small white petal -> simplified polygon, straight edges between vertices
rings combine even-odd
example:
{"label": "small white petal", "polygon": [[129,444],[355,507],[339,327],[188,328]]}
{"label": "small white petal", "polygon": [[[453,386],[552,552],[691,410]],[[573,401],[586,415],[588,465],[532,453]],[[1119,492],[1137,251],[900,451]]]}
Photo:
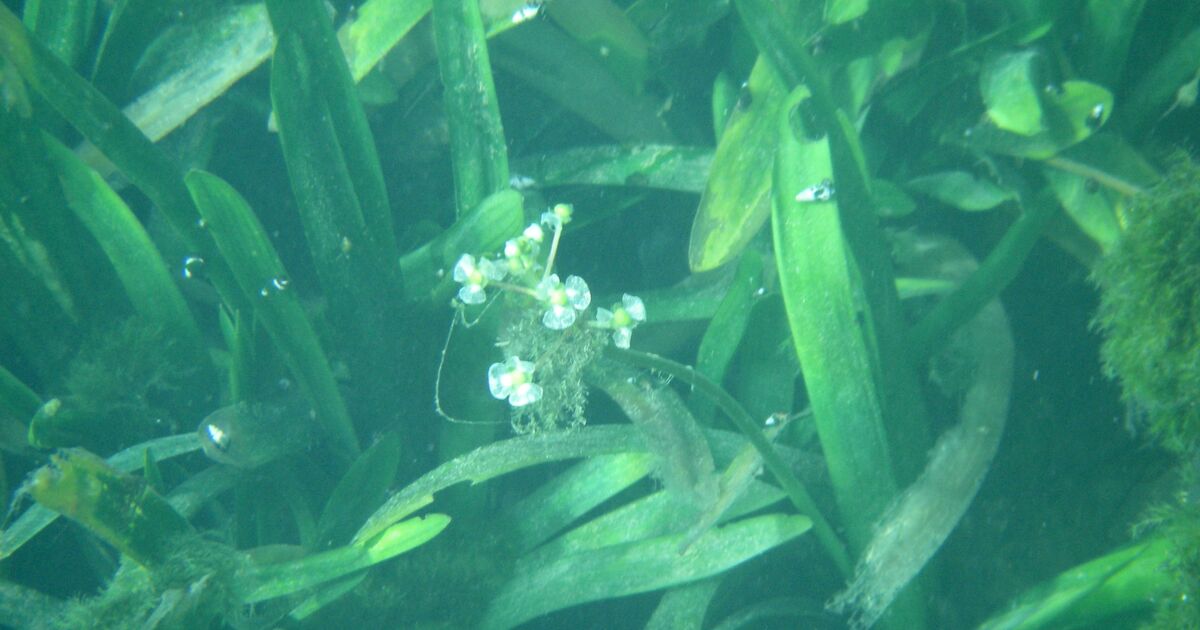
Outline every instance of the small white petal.
{"label": "small white petal", "polygon": [[453,279],[457,282],[465,282],[476,268],[475,264],[475,260],[473,256],[469,254],[463,254],[458,260],[453,270]]}
{"label": "small white petal", "polygon": [[598,308],[596,314],[595,319],[596,323],[602,327],[608,327],[611,323],[613,319],[613,312],[603,308]]}
{"label": "small white petal", "polygon": [[505,267],[489,259],[481,259],[479,262],[479,270],[487,279],[495,281],[503,280],[507,272]]}
{"label": "small white petal", "polygon": [[537,402],[542,396],[542,387],[534,383],[524,383],[514,388],[509,398],[510,404],[514,407],[519,407]]}
{"label": "small white petal", "polygon": [[486,294],[481,286],[474,284],[468,284],[460,288],[458,295],[458,299],[465,304],[472,305],[482,304],[486,299]]}
{"label": "small white petal", "polygon": [[639,322],[644,322],[646,318],[646,313],[644,304],[642,300],[636,296],[627,294],[623,294],[622,301],[624,308],[631,318]]}
{"label": "small white petal", "polygon": [[540,225],[536,223],[530,225],[524,230],[523,235],[527,238],[537,243],[541,243],[544,239],[544,232]]}
{"label": "small white petal", "polygon": [[614,343],[618,348],[625,349],[629,349],[630,345],[632,330],[627,327],[621,327],[613,331],[612,338]]}
{"label": "small white petal", "polygon": [[553,292],[561,287],[561,283],[558,278],[557,274],[552,274],[547,277],[542,279],[535,288],[538,297],[542,300],[548,300],[552,292]]}
{"label": "small white petal", "polygon": [[500,363],[494,363],[489,367],[488,374],[488,380],[491,393],[496,399],[505,399],[511,392],[511,388],[505,378],[507,371],[505,365]]}
{"label": "small white petal", "polygon": [[578,276],[569,276],[566,281],[565,288],[569,303],[577,310],[582,311],[586,309],[590,303],[591,297],[590,291],[585,281]]}
{"label": "small white petal", "polygon": [[535,369],[535,364],[530,361],[524,361],[515,356],[509,358],[507,363],[513,373],[520,373],[524,380],[531,378]]}
{"label": "small white petal", "polygon": [[574,322],[576,318],[575,313],[571,308],[555,305],[548,308],[543,317],[543,324],[548,328],[555,330],[562,330],[571,326]]}

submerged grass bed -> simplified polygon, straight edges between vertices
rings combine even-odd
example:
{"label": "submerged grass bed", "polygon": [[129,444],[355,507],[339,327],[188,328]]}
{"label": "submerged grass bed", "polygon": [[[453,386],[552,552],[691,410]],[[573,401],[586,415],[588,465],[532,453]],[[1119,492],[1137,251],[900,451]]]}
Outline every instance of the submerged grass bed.
{"label": "submerged grass bed", "polygon": [[1188,398],[1200,300],[1193,277],[1197,167],[1181,149],[1196,143],[1200,9],[1188,2],[990,3],[547,0],[187,1],[4,0],[0,23],[0,437],[12,506],[0,537],[0,624],[21,628],[323,626],[704,628],[1179,627],[1198,621],[1194,509],[1197,401]]}

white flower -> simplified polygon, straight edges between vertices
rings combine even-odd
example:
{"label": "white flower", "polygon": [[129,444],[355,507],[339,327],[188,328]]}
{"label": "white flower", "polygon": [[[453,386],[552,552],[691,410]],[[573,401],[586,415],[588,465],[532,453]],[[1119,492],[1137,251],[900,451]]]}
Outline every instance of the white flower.
{"label": "white flower", "polygon": [[520,360],[517,356],[508,358],[504,363],[493,363],[488,370],[488,378],[490,390],[493,396],[498,399],[507,399],[514,408],[537,402],[542,397],[542,389],[540,385],[532,382],[532,377],[535,367],[534,363]]}
{"label": "white flower", "polygon": [[532,223],[523,232],[523,236],[528,239],[537,243],[543,242],[544,238],[544,231],[538,223]]}
{"label": "white flower", "polygon": [[525,273],[538,267],[536,257],[540,250],[540,246],[544,239],[544,233],[540,225],[535,223],[527,227],[519,237],[506,241],[504,248],[504,255],[508,272],[515,276]]}
{"label": "white flower", "polygon": [[617,348],[629,349],[632,331],[639,323],[646,321],[646,314],[644,304],[640,298],[627,294],[623,294],[621,303],[614,305],[612,311],[602,308],[597,310],[596,322],[600,327],[613,329],[612,339]]}
{"label": "white flower", "polygon": [[466,304],[482,304],[486,298],[485,288],[490,281],[499,281],[504,279],[506,272],[505,268],[488,259],[475,259],[471,254],[463,254],[457,262],[453,270],[453,279],[463,285],[458,292],[458,299]]}
{"label": "white flower", "polygon": [[555,273],[545,278],[537,285],[536,290],[538,297],[547,307],[543,317],[543,324],[547,327],[554,330],[560,330],[570,327],[576,319],[575,311],[584,311],[590,303],[590,291],[585,281],[577,276],[569,276],[564,285]]}
{"label": "white flower", "polygon": [[559,203],[555,205],[550,211],[544,212],[541,216],[541,223],[556,230],[561,229],[561,226],[571,221],[573,210],[572,205]]}

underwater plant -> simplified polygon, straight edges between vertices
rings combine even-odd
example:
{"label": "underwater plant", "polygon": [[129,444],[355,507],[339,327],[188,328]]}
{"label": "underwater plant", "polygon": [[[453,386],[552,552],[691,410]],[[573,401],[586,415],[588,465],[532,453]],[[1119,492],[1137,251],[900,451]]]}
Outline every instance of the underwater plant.
{"label": "underwater plant", "polygon": [[1181,628],[1196,620],[1195,479],[1200,179],[1193,156],[1163,157],[1196,144],[1200,6],[1193,2],[650,0],[4,0],[0,10],[0,478],[12,500],[0,534],[0,625],[22,628],[140,627],[671,628]]}
{"label": "underwater plant", "polygon": [[1195,358],[1200,355],[1200,238],[1200,168],[1187,156],[1176,156],[1161,182],[1135,199],[1125,213],[1125,228],[1109,253],[1094,270],[1094,278],[1101,289],[1102,297],[1095,324],[1105,337],[1102,354],[1109,375],[1120,379],[1126,402],[1145,415],[1145,423],[1155,438],[1172,450],[1194,454],[1200,445],[1200,365]]}

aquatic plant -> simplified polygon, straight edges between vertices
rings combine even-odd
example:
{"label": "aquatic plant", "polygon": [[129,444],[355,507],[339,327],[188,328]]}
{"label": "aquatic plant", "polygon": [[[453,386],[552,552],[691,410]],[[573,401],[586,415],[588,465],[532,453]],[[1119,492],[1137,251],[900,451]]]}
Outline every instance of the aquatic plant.
{"label": "aquatic plant", "polygon": [[[213,0],[6,0],[0,10],[0,438],[8,474],[23,475],[0,537],[0,624],[18,627],[240,627],[261,625],[514,628],[523,624],[668,628],[788,627],[1021,628],[1184,622],[1195,585],[1194,500],[1162,501],[1140,482],[1194,456],[1196,182],[1191,159],[1161,160],[1163,145],[1194,145],[1200,9],[1191,2],[1003,2],[499,0]],[[1172,453],[1149,452],[1108,419],[1122,412],[1101,371],[1117,374],[1126,399]],[[1104,363],[1060,350],[1070,340],[1088,349],[1089,289],[1073,282],[1095,270]],[[1162,505],[1129,542],[1112,536],[1150,504]]]}
{"label": "aquatic plant", "polygon": [[1096,268],[1093,277],[1101,289],[1102,298],[1095,325],[1104,335],[1103,358],[1109,375],[1120,379],[1127,403],[1145,415],[1145,423],[1154,436],[1170,449],[1193,454],[1200,445],[1200,369],[1195,357],[1200,356],[1200,239],[1195,238],[1200,229],[1200,169],[1187,156],[1177,156],[1161,182],[1135,199],[1125,213],[1126,227],[1108,254]]}

